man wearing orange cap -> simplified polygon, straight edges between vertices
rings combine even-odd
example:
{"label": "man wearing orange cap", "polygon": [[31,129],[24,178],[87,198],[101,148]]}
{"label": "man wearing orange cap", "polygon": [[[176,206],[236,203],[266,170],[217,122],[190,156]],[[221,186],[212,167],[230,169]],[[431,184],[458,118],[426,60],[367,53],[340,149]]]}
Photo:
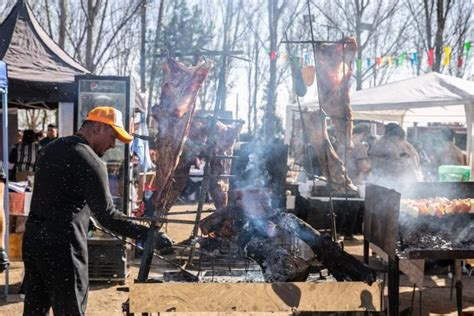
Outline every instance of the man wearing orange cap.
{"label": "man wearing orange cap", "polygon": [[[37,162],[32,200],[23,242],[23,256],[25,267],[24,290],[25,294],[24,315],[47,315],[51,306],[55,315],[85,315],[88,291],[88,267],[87,234],[91,212],[103,226],[119,234],[135,239],[144,239],[147,234],[147,227],[116,219],[123,214],[113,205],[109,187],[106,165],[100,158],[108,149],[115,147],[116,138],[127,145],[133,138],[123,127],[121,112],[111,107],[96,107],[90,111],[82,126],[75,135],[60,138],[48,145],[41,151]],[[163,234],[159,234],[157,248],[171,247],[171,241]]]}

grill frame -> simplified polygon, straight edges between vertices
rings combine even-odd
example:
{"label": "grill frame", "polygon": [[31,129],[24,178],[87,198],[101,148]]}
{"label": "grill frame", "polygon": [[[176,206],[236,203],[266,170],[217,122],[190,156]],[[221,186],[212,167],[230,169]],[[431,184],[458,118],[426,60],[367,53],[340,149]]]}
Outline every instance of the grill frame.
{"label": "grill frame", "polygon": [[[397,244],[400,239],[400,228],[399,224],[400,212],[400,198],[417,199],[433,198],[438,196],[450,199],[457,199],[474,198],[474,182],[441,182],[436,183],[424,182],[420,182],[412,185],[401,193],[378,185],[368,184],[366,188],[364,223],[364,239],[382,249],[393,261],[397,257],[403,256],[409,259],[461,259],[474,258],[474,249],[411,249],[409,248],[400,253]],[[474,217],[471,215],[471,221],[474,221]]]}

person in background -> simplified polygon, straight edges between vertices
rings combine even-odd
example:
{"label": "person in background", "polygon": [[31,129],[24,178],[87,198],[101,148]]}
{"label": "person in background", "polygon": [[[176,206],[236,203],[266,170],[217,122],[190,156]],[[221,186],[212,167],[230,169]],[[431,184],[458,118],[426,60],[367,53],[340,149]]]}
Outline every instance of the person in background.
{"label": "person in background", "polygon": [[3,166],[3,163],[0,159],[0,273],[8,268],[9,264],[7,253],[5,250],[5,242],[4,238],[6,229],[5,214],[4,205],[5,183],[6,179]]}
{"label": "person in background", "polygon": [[45,133],[42,129],[41,131],[40,131],[36,133],[36,137],[35,138],[37,142],[39,142],[47,137],[46,131]]}
{"label": "person in background", "polygon": [[14,164],[13,170],[14,172],[14,181],[26,181],[28,176],[33,175],[35,170],[35,165],[39,149],[39,146],[35,139],[36,135],[34,131],[30,129],[28,129],[23,132],[22,142],[14,145],[10,152],[9,157],[9,162]]}
{"label": "person in background", "polygon": [[[51,306],[55,315],[85,315],[89,286],[87,236],[91,213],[106,228],[118,234],[134,239],[145,239],[150,228],[140,225],[120,219],[125,215],[114,206],[110,192],[106,164],[100,159],[108,149],[115,148],[116,140],[129,144],[133,138],[123,127],[122,113],[116,109],[104,106],[95,108],[90,111],[78,132],[74,135],[60,138],[48,145],[40,152],[36,170],[32,200],[23,241],[23,256],[25,271],[23,286],[25,294],[23,315],[47,315]],[[153,238],[157,249],[172,248],[172,241],[157,229]]]}
{"label": "person in background", "polygon": [[361,185],[365,184],[366,177],[370,169],[370,163],[368,157],[368,152],[369,146],[367,142],[367,138],[370,133],[370,128],[366,125],[362,124],[354,127],[353,132],[353,138],[354,148],[349,152],[348,163],[348,172],[349,178],[353,181],[355,185]]}
{"label": "person in background", "polygon": [[22,130],[18,130],[17,133],[17,143],[21,143],[23,138],[23,132]]}
{"label": "person in background", "polygon": [[439,133],[438,143],[438,147],[435,148],[433,163],[436,170],[441,165],[467,165],[466,156],[460,148],[455,145],[455,135],[454,131],[449,128],[443,128]]}
{"label": "person in background", "polygon": [[421,181],[422,177],[421,173],[419,156],[416,150],[405,138],[405,132],[397,123],[390,123],[385,126],[384,136],[373,145],[369,152],[369,157],[371,166],[371,170],[368,177],[367,182],[377,184],[394,189],[401,189],[408,188],[411,183]]}
{"label": "person in background", "polygon": [[40,142],[39,145],[40,143],[41,148],[43,148],[51,142],[58,138],[58,129],[56,124],[48,124],[47,129],[47,137],[43,138]]}

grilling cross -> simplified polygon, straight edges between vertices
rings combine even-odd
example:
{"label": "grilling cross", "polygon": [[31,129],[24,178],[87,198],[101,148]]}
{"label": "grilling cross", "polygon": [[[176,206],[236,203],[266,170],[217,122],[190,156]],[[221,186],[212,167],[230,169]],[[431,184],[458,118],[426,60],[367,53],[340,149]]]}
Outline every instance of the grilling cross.
{"label": "grilling cross", "polygon": [[[157,217],[164,217],[173,203],[177,190],[174,191],[175,173],[181,166],[181,171],[186,167],[186,163],[179,165],[187,137],[188,138],[194,114],[196,96],[212,65],[208,62],[192,67],[187,67],[169,58],[163,66],[164,74],[164,82],[159,104],[152,109],[152,116],[157,120],[159,131],[155,140],[160,162],[160,166],[156,174],[156,190],[153,196],[153,202]],[[214,153],[216,145],[214,140],[218,126],[217,119],[213,119],[211,123],[207,147],[208,162],[205,167],[203,183],[196,215],[196,223],[193,229],[192,237],[196,237],[198,230],[197,224],[200,220],[203,206],[208,190],[211,157]],[[145,246],[138,277],[138,281],[145,281],[148,277],[152,258],[153,248],[156,231],[162,225],[156,221],[151,223]],[[181,56],[190,55],[195,57],[193,62],[197,63],[199,56],[216,56],[221,55],[223,59],[223,69],[226,63],[226,56],[235,57],[243,52],[223,50],[223,52],[215,51],[201,51],[189,53],[174,53],[173,56]],[[223,89],[218,89],[218,101],[223,98]],[[224,85],[225,76],[220,76],[219,87]],[[217,112],[219,108],[219,102],[216,102],[214,118],[217,118]],[[194,254],[194,246],[189,257],[192,258]],[[239,133],[241,125],[234,128]],[[172,54],[166,54],[167,58]]]}

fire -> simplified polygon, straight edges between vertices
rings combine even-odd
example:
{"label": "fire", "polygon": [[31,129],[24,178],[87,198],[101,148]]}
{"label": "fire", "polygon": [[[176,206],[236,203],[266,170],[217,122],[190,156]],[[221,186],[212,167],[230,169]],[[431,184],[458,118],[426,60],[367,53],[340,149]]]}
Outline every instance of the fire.
{"label": "fire", "polygon": [[341,85],[342,81],[344,80],[346,76],[350,75],[350,70],[349,66],[343,63],[342,63],[338,65],[337,68],[332,77],[332,81],[337,85]]}

